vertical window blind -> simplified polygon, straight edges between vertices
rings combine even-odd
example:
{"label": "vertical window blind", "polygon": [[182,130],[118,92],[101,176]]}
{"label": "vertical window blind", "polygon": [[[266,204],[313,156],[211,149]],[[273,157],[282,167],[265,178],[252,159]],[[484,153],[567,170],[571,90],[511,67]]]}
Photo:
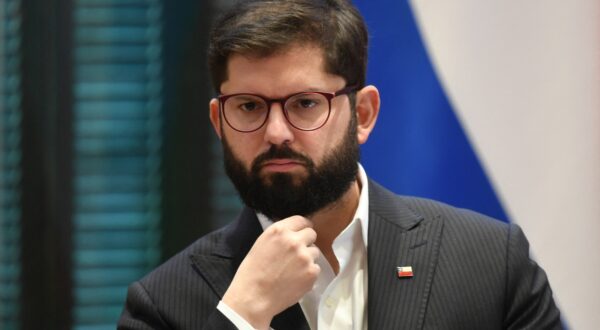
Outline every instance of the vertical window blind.
{"label": "vertical window blind", "polygon": [[20,74],[20,2],[16,0],[0,0],[0,329],[10,330],[19,328],[18,320],[20,287],[19,283],[20,269],[19,257],[20,253],[20,180],[21,176],[20,167],[21,159],[20,144],[21,136],[20,132],[21,114],[20,102],[21,98],[20,87],[21,83]]}
{"label": "vertical window blind", "polygon": [[161,174],[162,114],[162,91],[161,24],[162,8],[159,0],[74,0],[74,122],[74,156],[73,269],[73,329],[113,329],[123,306],[128,284],[142,276],[156,265],[160,258]]}

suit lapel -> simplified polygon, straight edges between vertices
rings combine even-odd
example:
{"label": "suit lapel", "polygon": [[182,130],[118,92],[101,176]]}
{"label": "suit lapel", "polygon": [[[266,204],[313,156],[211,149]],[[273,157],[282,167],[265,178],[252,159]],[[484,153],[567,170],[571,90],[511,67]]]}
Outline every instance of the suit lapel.
{"label": "suit lapel", "polygon": [[[368,272],[368,321],[370,329],[422,329],[439,250],[439,244],[444,222],[424,218],[414,212],[396,196],[371,180],[369,186],[369,205]],[[245,208],[237,221],[226,227],[210,253],[199,253],[191,257],[193,266],[207,282],[219,297],[223,296],[240,264],[262,231],[255,214],[251,209]],[[272,325],[273,329],[308,329],[308,324],[298,303],[273,318]],[[397,278],[396,266],[411,266],[415,275],[411,278]]]}
{"label": "suit lapel", "polygon": [[[432,219],[426,219],[412,211],[396,196],[370,180],[369,184],[370,202],[368,252],[368,317],[370,329],[422,329],[432,282],[436,266],[443,223]],[[411,266],[414,274],[411,278],[398,278],[396,268],[399,266]]]}
{"label": "suit lapel", "polygon": [[262,231],[262,229],[253,211],[245,207],[237,220],[224,228],[222,236],[217,237],[214,247],[201,252],[194,254],[190,257],[194,267],[207,282],[216,294],[221,298],[227,289],[238,267]]}
{"label": "suit lapel", "polygon": [[[231,224],[224,229],[223,236],[216,242],[216,246],[208,253],[200,253],[190,256],[193,266],[207,282],[220,299],[222,297],[229,286],[239,266],[251,248],[258,237],[263,231],[254,211],[248,208],[244,208],[237,221]],[[308,324],[304,316],[299,304],[295,304],[273,318],[271,325],[272,329],[308,329]]]}

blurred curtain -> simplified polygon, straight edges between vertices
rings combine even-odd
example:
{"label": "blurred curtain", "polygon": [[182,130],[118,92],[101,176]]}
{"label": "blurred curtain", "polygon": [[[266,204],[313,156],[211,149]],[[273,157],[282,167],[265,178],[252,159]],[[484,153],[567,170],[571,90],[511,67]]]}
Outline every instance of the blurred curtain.
{"label": "blurred curtain", "polygon": [[207,105],[212,93],[206,67],[206,48],[208,29],[214,15],[231,1],[93,0],[0,0],[0,329],[113,329],[123,305],[128,285],[205,233],[234,219],[241,205],[222,168],[220,143],[209,125]]}
{"label": "blurred curtain", "polygon": [[20,1],[16,0],[2,0],[0,4],[0,329],[12,330],[18,328],[18,314],[19,306],[18,302],[20,291],[19,279],[20,269],[19,259],[20,251],[20,211],[19,207],[20,191],[20,166],[21,158],[20,147],[21,137],[20,130],[21,112],[20,103],[21,99],[20,86],[19,58],[18,53],[20,45],[20,17],[19,13]]}
{"label": "blurred curtain", "polygon": [[160,256],[160,231],[162,120],[162,68],[161,29],[162,7],[158,0],[123,1],[111,0],[76,0],[73,6],[74,50],[73,105],[73,159],[74,163],[73,200],[73,329],[112,329],[122,309],[126,289],[129,283],[140,278],[159,262]]}

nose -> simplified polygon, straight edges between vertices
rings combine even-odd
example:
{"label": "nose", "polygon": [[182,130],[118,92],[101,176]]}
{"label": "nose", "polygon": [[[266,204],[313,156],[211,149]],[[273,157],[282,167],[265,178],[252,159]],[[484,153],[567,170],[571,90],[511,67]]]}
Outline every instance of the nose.
{"label": "nose", "polygon": [[292,128],[286,118],[283,109],[282,104],[278,102],[271,103],[271,107],[269,116],[265,125],[266,127],[265,131],[264,140],[270,144],[279,145],[293,142],[294,136]]}

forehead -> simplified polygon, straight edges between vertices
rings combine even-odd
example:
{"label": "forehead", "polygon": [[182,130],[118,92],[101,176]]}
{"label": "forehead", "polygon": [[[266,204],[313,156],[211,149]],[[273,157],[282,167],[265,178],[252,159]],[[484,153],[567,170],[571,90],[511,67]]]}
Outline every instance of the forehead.
{"label": "forehead", "polygon": [[323,50],[317,46],[296,44],[266,56],[252,56],[237,54],[230,56],[227,65],[227,78],[221,86],[221,92],[225,94],[243,92],[250,92],[273,96],[282,95],[309,89],[315,89],[328,90],[332,88],[343,87],[344,78],[326,72],[326,64]]}

